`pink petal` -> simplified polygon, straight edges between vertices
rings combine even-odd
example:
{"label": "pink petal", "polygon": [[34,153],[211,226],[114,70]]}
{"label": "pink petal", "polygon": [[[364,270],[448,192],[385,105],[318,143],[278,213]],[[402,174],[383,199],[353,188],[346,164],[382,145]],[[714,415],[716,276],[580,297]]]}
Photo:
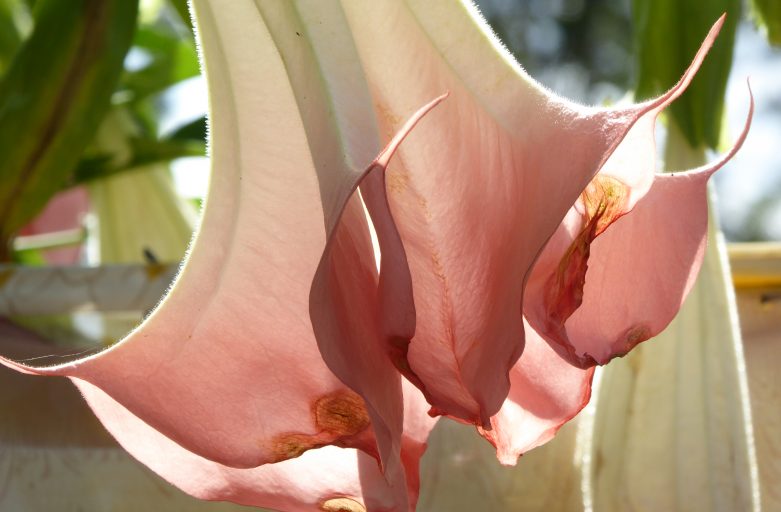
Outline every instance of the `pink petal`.
{"label": "pink petal", "polygon": [[407,380],[403,380],[402,385],[404,397],[404,415],[403,436],[401,442],[401,458],[407,478],[407,491],[409,498],[410,510],[415,511],[420,491],[420,461],[426,449],[429,436],[438,421],[427,414],[428,404],[416,387]]}
{"label": "pink petal", "polygon": [[412,277],[417,326],[413,340],[398,353],[407,352],[407,361],[396,362],[419,385],[433,406],[432,414],[447,414],[489,427],[489,417],[499,410],[510,388],[509,372],[523,350],[522,300],[523,284],[536,257],[575,200],[638,118],[680,93],[705,54],[703,49],[683,81],[661,99],[625,109],[605,110],[583,108],[553,97],[531,80],[509,57],[499,59],[485,27],[474,24],[468,5],[443,1],[379,1],[346,3],[345,10],[370,82],[381,127],[389,135],[397,130],[406,113],[444,89],[452,93],[446,107],[431,114],[399,152],[387,175],[388,200],[403,242]]}
{"label": "pink petal", "polygon": [[[246,469],[298,457],[308,450],[330,444],[360,448],[373,457],[381,456],[397,510],[409,505],[408,488],[418,480],[402,435],[404,416],[401,379],[389,359],[380,320],[378,280],[367,224],[354,190],[370,168],[381,172],[403,137],[437,100],[421,110],[377,158],[379,139],[373,131],[373,113],[361,105],[371,105],[357,57],[351,60],[349,31],[338,32],[340,11],[329,7],[297,11],[295,6],[237,1],[218,9],[206,1],[195,1],[211,92],[212,158],[215,166],[202,225],[178,280],[159,308],[135,331],[108,351],[67,364],[38,369],[1,358],[0,363],[26,373],[69,376],[85,389],[99,418],[120,438],[125,424],[143,424],[124,442],[128,451],[145,453],[149,435],[181,446],[193,464],[202,459],[227,467]],[[385,246],[392,226],[385,206],[386,222],[378,229]],[[299,23],[307,24],[307,44],[295,34]],[[379,219],[383,208],[371,201],[373,214]]]}
{"label": "pink petal", "polygon": [[600,173],[568,215],[541,255],[527,286],[527,300],[523,309],[531,323],[565,359],[582,368],[606,363],[614,357],[624,355],[637,344],[659,334],[674,317],[694,283],[703,259],[707,226],[706,181],[736,153],[747,135],[753,111],[753,97],[745,127],[734,147],[717,162],[690,172],[656,175],[648,192],[631,208],[627,199],[633,192],[631,185]]}
{"label": "pink petal", "polygon": [[[367,207],[373,219],[383,253],[382,278],[378,283],[374,253],[361,204],[355,196],[348,203],[329,241],[312,285],[310,312],[314,329],[325,361],[341,380],[365,398],[376,436],[380,459],[386,465],[384,469],[389,480],[400,492],[399,503],[405,502],[404,491],[408,479],[417,475],[405,475],[400,458],[403,421],[403,411],[400,376],[388,356],[393,356],[393,340],[403,336],[409,337],[414,331],[414,311],[410,302],[405,301],[412,288],[403,250],[384,195],[384,172],[389,160],[401,142],[423,116],[442,100],[443,96],[425,105],[404,127],[369,168],[362,186]],[[389,265],[395,258],[396,266]],[[411,389],[407,394],[419,392]]]}
{"label": "pink petal", "polygon": [[[226,500],[241,504],[283,510],[351,510],[362,511],[364,503],[373,510],[393,510],[394,497],[373,458],[357,450],[328,447],[310,451],[297,458],[252,469],[236,469],[213,462],[186,450],[145,423],[98,388],[88,383],[73,379],[93,409],[102,411],[102,421],[119,443],[136,458],[169,482],[197,498],[211,500]],[[339,502],[343,508],[332,508]]]}
{"label": "pink petal", "polygon": [[[247,505],[284,510],[364,510],[364,504],[368,509],[378,511],[405,510],[397,505],[398,491],[389,486],[375,459],[358,450],[327,447],[309,451],[297,458],[252,469],[237,469],[208,460],[183,448],[137,417],[99,388],[81,379],[72,378],[92,409],[98,413],[104,426],[131,455],[177,487],[198,498],[210,500],[224,500]],[[419,491],[418,464],[425,447],[425,442],[436,421],[426,415],[427,405],[415,387],[405,382],[404,407],[404,435],[401,455],[406,470],[412,476],[407,484],[412,510]],[[6,323],[0,323],[2,351],[20,358],[52,354],[53,348],[42,343],[25,331]],[[45,421],[44,395],[26,395],[36,401],[25,403],[26,411],[16,421],[27,419],[27,424]],[[88,432],[94,438],[103,439],[101,432]],[[79,406],[67,396],[71,408]],[[81,424],[70,414],[68,420]],[[81,438],[88,434],[74,431]],[[57,408],[63,404],[49,404]]]}
{"label": "pink petal", "polygon": [[406,476],[400,460],[403,420],[403,408],[400,376],[389,362],[381,339],[378,334],[377,275],[372,246],[362,207],[357,197],[353,197],[344,211],[325,252],[312,287],[310,310],[313,326],[317,334],[324,360],[347,385],[360,391],[362,396],[367,397],[368,417],[372,419],[379,452],[388,479],[399,492],[398,501],[406,509]]}
{"label": "pink petal", "polygon": [[591,394],[591,384],[594,372],[593,368],[582,370],[571,365],[558,354],[525,322],[526,343],[523,355],[513,367],[510,373],[511,386],[509,395],[498,413],[491,418],[492,431],[480,429],[480,433],[496,447],[498,460],[504,465],[514,465],[520,455],[549,441],[565,423],[572,419],[589,401]]}

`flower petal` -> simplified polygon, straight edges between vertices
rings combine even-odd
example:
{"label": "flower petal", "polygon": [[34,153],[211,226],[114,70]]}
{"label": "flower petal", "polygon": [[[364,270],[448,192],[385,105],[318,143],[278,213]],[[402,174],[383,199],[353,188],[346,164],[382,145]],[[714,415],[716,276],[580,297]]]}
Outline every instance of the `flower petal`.
{"label": "flower petal", "polygon": [[[298,458],[250,469],[235,469],[203,458],[186,450],[138,418],[98,388],[84,381],[73,379],[93,410],[101,411],[101,420],[118,442],[136,458],[165,479],[190,494],[201,499],[230,501],[241,504],[282,510],[323,511],[335,510],[366,511],[364,504],[375,510],[393,510],[394,497],[373,458],[357,450],[327,447],[309,451]],[[336,503],[340,503],[342,508],[334,508]]]}
{"label": "flower petal", "polygon": [[[189,494],[202,499],[231,501],[240,504],[284,510],[352,511],[390,511],[405,510],[398,505],[398,490],[388,483],[374,458],[359,450],[338,448],[331,446],[309,451],[297,458],[252,469],[236,469],[207,460],[184,449],[149,426],[98,388],[84,381],[73,379],[93,410],[100,410],[104,425],[120,444],[136,458],[164,478]],[[435,422],[425,414],[425,405],[416,389],[409,384],[405,398],[405,436],[403,442],[402,456],[407,473],[413,476],[408,483],[412,511],[418,494],[418,464],[425,448],[425,441]]]}
{"label": "flower petal", "polygon": [[551,440],[560,428],[588,404],[591,394],[591,386],[594,368],[584,370],[574,367],[556,353],[529,325],[525,323],[526,344],[524,354],[513,367],[510,373],[511,386],[509,395],[499,412],[491,418],[492,430],[487,431],[480,429],[480,433],[496,447],[498,460],[504,465],[514,465],[522,454]]}
{"label": "flower petal", "polygon": [[[225,500],[247,505],[285,510],[337,510],[362,511],[366,509],[381,511],[406,510],[398,505],[398,490],[389,485],[376,460],[359,450],[328,447],[308,451],[300,457],[256,468],[236,469],[203,458],[185,449],[148,425],[96,386],[77,378],[72,379],[93,410],[98,412],[105,427],[130,454],[169,482],[195,497],[210,500]],[[99,425],[83,415],[88,412],[77,396],[51,382],[42,382],[26,388],[26,406],[19,411],[18,399],[9,394],[3,398],[12,400],[8,408],[18,409],[13,419],[3,430],[6,440],[18,440],[20,434],[24,443],[36,442],[58,448],[65,441],[109,448],[114,445]],[[404,415],[404,434],[401,456],[407,473],[412,475],[406,485],[413,508],[419,491],[418,464],[435,421],[426,414],[427,404],[415,387],[405,382]],[[0,322],[2,351],[18,358],[37,358],[51,354],[54,349],[29,333],[6,322]],[[50,412],[42,408],[48,403],[59,412],[63,403],[49,403],[53,400],[65,401],[68,411],[63,429],[40,428]],[[88,471],[93,466],[73,469]],[[144,482],[133,482],[137,487]]]}
{"label": "flower petal", "polygon": [[417,329],[408,346],[398,339],[399,354],[407,353],[406,361],[395,360],[398,368],[416,382],[432,404],[432,414],[447,414],[487,427],[507,396],[510,385],[508,374],[523,350],[522,299],[524,281],[539,252],[575,200],[635,121],[644,113],[655,109],[683,90],[686,80],[660,99],[624,109],[604,110],[581,107],[552,96],[525,74],[489,33],[470,3],[445,0],[379,0],[368,3],[354,0],[343,5],[370,83],[381,128],[389,136],[397,131],[408,111],[444,90],[450,91],[448,102],[417,129],[388,170],[387,183],[389,206],[400,232],[412,276]]}
{"label": "flower petal", "polygon": [[630,186],[600,173],[570,212],[541,255],[527,286],[527,300],[523,309],[530,322],[566,360],[582,368],[606,363],[614,357],[624,355],[637,344],[659,334],[674,317],[694,283],[703,258],[707,227],[706,181],[736,153],[747,135],[753,112],[753,97],[744,130],[731,150],[718,161],[691,172],[655,175],[651,187],[630,211],[625,202]]}

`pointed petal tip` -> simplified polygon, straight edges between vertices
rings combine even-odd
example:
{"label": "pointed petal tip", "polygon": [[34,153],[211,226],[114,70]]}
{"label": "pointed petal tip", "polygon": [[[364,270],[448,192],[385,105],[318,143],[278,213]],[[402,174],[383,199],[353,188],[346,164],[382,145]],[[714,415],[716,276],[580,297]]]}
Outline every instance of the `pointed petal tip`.
{"label": "pointed petal tip", "polygon": [[721,15],[716,21],[713,25],[709,32],[709,36],[711,34],[710,33],[715,31],[716,35],[718,33],[723,26],[727,17],[727,13],[726,11],[721,14]]}
{"label": "pointed petal tip", "polygon": [[395,152],[403,141],[420,121],[430,112],[450,95],[450,91],[448,90],[421,107],[408,119],[374,161],[370,167],[375,166],[386,167]]}
{"label": "pointed petal tip", "polygon": [[646,108],[646,112],[654,110],[662,110],[684,93],[700,68],[720,32],[726,19],[726,11],[716,21],[712,26],[705,37],[687,69],[677,83],[666,92],[660,96],[645,103]]}
{"label": "pointed petal tip", "polygon": [[728,153],[725,154],[713,168],[713,173],[725,164],[740,150],[748,135],[753,119],[755,108],[755,101],[750,81],[750,77],[746,76],[746,81],[749,97],[749,106],[747,115],[744,124],[744,126],[738,138]]}

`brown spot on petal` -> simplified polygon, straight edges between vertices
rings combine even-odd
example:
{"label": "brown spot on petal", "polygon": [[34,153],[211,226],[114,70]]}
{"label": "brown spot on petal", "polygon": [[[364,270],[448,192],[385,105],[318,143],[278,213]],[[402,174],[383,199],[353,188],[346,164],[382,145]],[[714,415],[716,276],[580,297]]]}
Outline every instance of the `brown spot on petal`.
{"label": "brown spot on petal", "polygon": [[633,349],[638,344],[651,338],[652,337],[652,333],[649,327],[645,325],[636,325],[629,329],[623,337],[623,343],[624,347],[622,353],[627,353]]}
{"label": "brown spot on petal", "polygon": [[366,512],[366,508],[360,503],[350,498],[343,497],[341,498],[335,498],[329,499],[320,504],[320,510],[327,512]]}
{"label": "brown spot on petal", "polygon": [[313,409],[315,424],[324,431],[339,436],[351,436],[359,433],[368,427],[370,423],[369,416],[364,403],[360,396],[353,392],[345,390],[341,390],[322,397],[315,402]]}
{"label": "brown spot on petal", "polygon": [[591,242],[611,224],[627,212],[625,207],[629,189],[624,184],[613,178],[605,176],[597,176],[591,181],[582,194],[580,199],[584,210],[582,227],[560,261],[555,273],[548,280],[546,303],[550,329],[563,331],[565,322],[582,304],[583,293]]}
{"label": "brown spot on petal", "polygon": [[409,181],[409,177],[406,173],[398,171],[390,171],[386,173],[386,187],[389,192],[398,194],[403,193],[406,189]]}
{"label": "brown spot on petal", "polygon": [[273,462],[278,462],[298,457],[308,450],[319,446],[316,440],[317,436],[302,434],[286,433],[275,436],[272,442],[274,455]]}
{"label": "brown spot on petal", "polygon": [[628,187],[613,177],[597,175],[589,184],[581,195],[581,200],[585,210],[586,223],[594,222],[595,233],[594,237],[598,236],[611,224],[626,213],[626,202],[628,195]]}
{"label": "brown spot on petal", "polygon": [[276,435],[270,442],[270,449],[273,453],[271,462],[278,462],[300,456],[307,450],[333,444],[339,446],[346,446],[355,441],[355,437],[370,426],[370,420],[364,403],[360,396],[350,390],[340,390],[321,397],[314,402],[311,409],[314,423],[318,430],[316,434],[308,434],[297,432],[287,432]]}

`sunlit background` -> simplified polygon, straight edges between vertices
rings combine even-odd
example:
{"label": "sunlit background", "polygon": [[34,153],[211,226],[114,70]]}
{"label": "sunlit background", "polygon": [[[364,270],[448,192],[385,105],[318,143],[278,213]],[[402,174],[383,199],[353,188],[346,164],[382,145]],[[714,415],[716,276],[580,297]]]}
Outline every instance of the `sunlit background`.
{"label": "sunlit background", "polygon": [[[630,1],[623,0],[478,0],[478,4],[487,20],[524,68],[536,79],[561,95],[579,102],[595,105],[629,101],[634,78]],[[756,112],[750,136],[737,157],[716,176],[719,215],[725,235],[733,241],[781,240],[781,152],[777,149],[781,141],[781,50],[771,48],[751,21],[745,19],[739,25],[734,61],[727,92],[729,134],[737,134],[742,127],[748,101],[745,80],[749,76],[756,99]],[[206,113],[206,92],[203,78],[197,77],[184,81],[168,90],[159,97],[161,135],[166,135],[183,124],[197,120]],[[199,197],[205,194],[209,162],[201,157],[175,161],[173,168],[179,190],[189,197]],[[138,48],[128,59],[128,66],[141,66],[148,60]],[[153,12],[156,2],[148,2],[148,11]],[[658,138],[663,141],[663,125]]]}

